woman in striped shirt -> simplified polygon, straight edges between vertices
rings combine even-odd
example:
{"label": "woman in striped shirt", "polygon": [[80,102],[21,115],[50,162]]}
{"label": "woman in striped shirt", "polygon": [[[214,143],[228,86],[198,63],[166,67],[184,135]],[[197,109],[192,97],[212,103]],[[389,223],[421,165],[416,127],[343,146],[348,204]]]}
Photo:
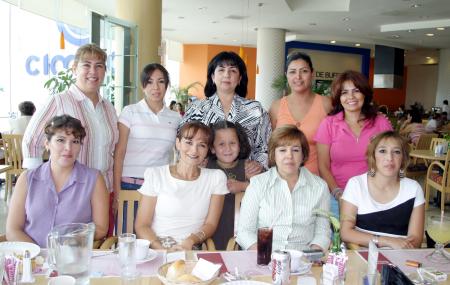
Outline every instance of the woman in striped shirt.
{"label": "woman in striped shirt", "polygon": [[276,129],[269,140],[269,163],[272,167],[266,172],[251,178],[242,202],[237,235],[237,241],[244,249],[256,249],[257,235],[257,229],[261,227],[273,227],[273,240],[272,249],[295,249],[299,250],[314,249],[327,250],[330,242],[330,226],[327,218],[315,214],[316,210],[329,211],[329,194],[326,183],[319,177],[313,174],[303,166],[309,155],[309,149],[307,140],[304,134],[293,125],[287,125]]}

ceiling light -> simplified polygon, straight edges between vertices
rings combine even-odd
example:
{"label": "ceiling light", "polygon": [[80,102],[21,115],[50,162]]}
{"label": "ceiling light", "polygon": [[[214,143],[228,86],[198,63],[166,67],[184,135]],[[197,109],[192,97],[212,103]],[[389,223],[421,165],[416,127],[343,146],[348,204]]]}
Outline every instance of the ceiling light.
{"label": "ceiling light", "polygon": [[335,40],[331,40],[330,43],[335,44],[337,42]]}
{"label": "ceiling light", "polygon": [[401,38],[400,37],[399,35],[393,34],[395,35],[391,35],[390,38],[397,39]]}
{"label": "ceiling light", "polygon": [[446,29],[443,27],[440,27],[436,28],[436,29],[441,31]]}
{"label": "ceiling light", "polygon": [[435,35],[432,33],[427,33],[426,36],[433,37]]}
{"label": "ceiling light", "polygon": [[346,30],[350,32],[352,31],[352,28],[347,28]]}
{"label": "ceiling light", "polygon": [[360,47],[362,45],[358,43],[355,44],[356,47]]}
{"label": "ceiling light", "polygon": [[231,41],[236,42],[237,42],[237,39],[234,39]]}
{"label": "ceiling light", "polygon": [[427,56],[426,59],[429,60],[432,58],[429,56]]}
{"label": "ceiling light", "polygon": [[422,6],[421,4],[414,4],[409,7],[413,8],[418,8]]}
{"label": "ceiling light", "polygon": [[346,17],[341,20],[343,21],[349,21],[351,19],[348,17]]}

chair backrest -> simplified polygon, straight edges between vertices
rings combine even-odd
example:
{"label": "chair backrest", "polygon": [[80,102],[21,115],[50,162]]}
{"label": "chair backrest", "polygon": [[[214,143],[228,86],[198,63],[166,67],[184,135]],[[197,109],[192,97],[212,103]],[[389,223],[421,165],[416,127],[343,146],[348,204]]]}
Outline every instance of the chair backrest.
{"label": "chair backrest", "polygon": [[426,150],[430,149],[431,142],[433,138],[437,138],[438,136],[438,134],[421,134],[419,138],[417,143],[415,149],[420,150]]}
{"label": "chair backrest", "polygon": [[137,212],[139,202],[141,195],[138,191],[134,190],[122,190],[119,192],[118,203],[118,209],[116,225],[115,232],[116,235],[120,235],[122,233],[135,233],[134,228],[134,223]]}
{"label": "chair backrest", "polygon": [[430,150],[433,150],[434,152],[435,147],[440,144],[447,144],[447,140],[443,138],[432,138],[430,146]]}
{"label": "chair backrest", "polygon": [[21,169],[22,169],[22,162],[23,158],[22,153],[22,141],[23,135],[15,134],[2,134],[3,141],[5,152],[5,164],[10,165],[16,170]]}

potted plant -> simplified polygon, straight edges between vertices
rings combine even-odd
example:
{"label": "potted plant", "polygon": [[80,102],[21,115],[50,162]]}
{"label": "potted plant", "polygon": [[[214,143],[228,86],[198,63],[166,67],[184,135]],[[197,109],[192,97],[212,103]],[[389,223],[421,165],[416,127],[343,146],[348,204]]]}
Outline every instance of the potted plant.
{"label": "potted plant", "polygon": [[171,92],[175,95],[177,102],[181,103],[184,107],[187,103],[189,98],[189,90],[192,88],[196,88],[197,85],[203,86],[200,82],[196,81],[184,87],[179,87],[181,86],[176,87],[172,87]]}
{"label": "potted plant", "polygon": [[70,68],[59,72],[54,76],[45,82],[44,87],[49,90],[51,95],[54,95],[62,92],[68,89],[75,82],[75,78],[71,69]]}
{"label": "potted plant", "polygon": [[283,96],[285,96],[289,94],[290,93],[290,89],[288,84],[286,75],[284,73],[273,80],[271,86],[273,89],[279,93],[282,93]]}

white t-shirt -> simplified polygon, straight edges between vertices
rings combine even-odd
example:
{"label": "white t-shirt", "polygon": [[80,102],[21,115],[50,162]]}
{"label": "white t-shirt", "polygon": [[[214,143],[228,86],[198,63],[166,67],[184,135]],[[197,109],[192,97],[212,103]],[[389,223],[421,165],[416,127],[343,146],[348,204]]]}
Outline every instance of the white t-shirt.
{"label": "white t-shirt", "polygon": [[169,165],[157,167],[149,168],[145,171],[144,177],[145,182],[138,191],[142,194],[148,196],[156,196],[157,200],[152,225],[152,229],[158,237],[170,236],[179,242],[191,234],[199,231],[207,216],[211,199],[211,195],[224,195],[228,193],[226,182],[227,178],[222,170],[202,168],[200,176],[195,181],[187,181],[174,178],[170,173]]}
{"label": "white t-shirt", "polygon": [[349,179],[342,198],[357,207],[356,227],[358,230],[374,234],[397,237],[401,236],[406,237],[410,218],[413,208],[418,206],[424,204],[424,199],[423,192],[420,185],[414,180],[407,178],[400,179],[400,188],[397,196],[391,201],[387,203],[380,203],[374,200],[369,193],[368,184],[367,173]]}
{"label": "white t-shirt", "polygon": [[152,112],[143,98],[142,100],[135,104],[126,106],[123,110],[119,118],[119,122],[129,128],[129,133],[127,146],[123,164],[122,176],[127,177],[132,177],[143,178],[144,172],[147,167],[160,166],[168,164],[172,155],[172,151],[174,146],[178,126],[181,119],[179,113],[170,110],[164,106],[163,109],[156,114]]}

